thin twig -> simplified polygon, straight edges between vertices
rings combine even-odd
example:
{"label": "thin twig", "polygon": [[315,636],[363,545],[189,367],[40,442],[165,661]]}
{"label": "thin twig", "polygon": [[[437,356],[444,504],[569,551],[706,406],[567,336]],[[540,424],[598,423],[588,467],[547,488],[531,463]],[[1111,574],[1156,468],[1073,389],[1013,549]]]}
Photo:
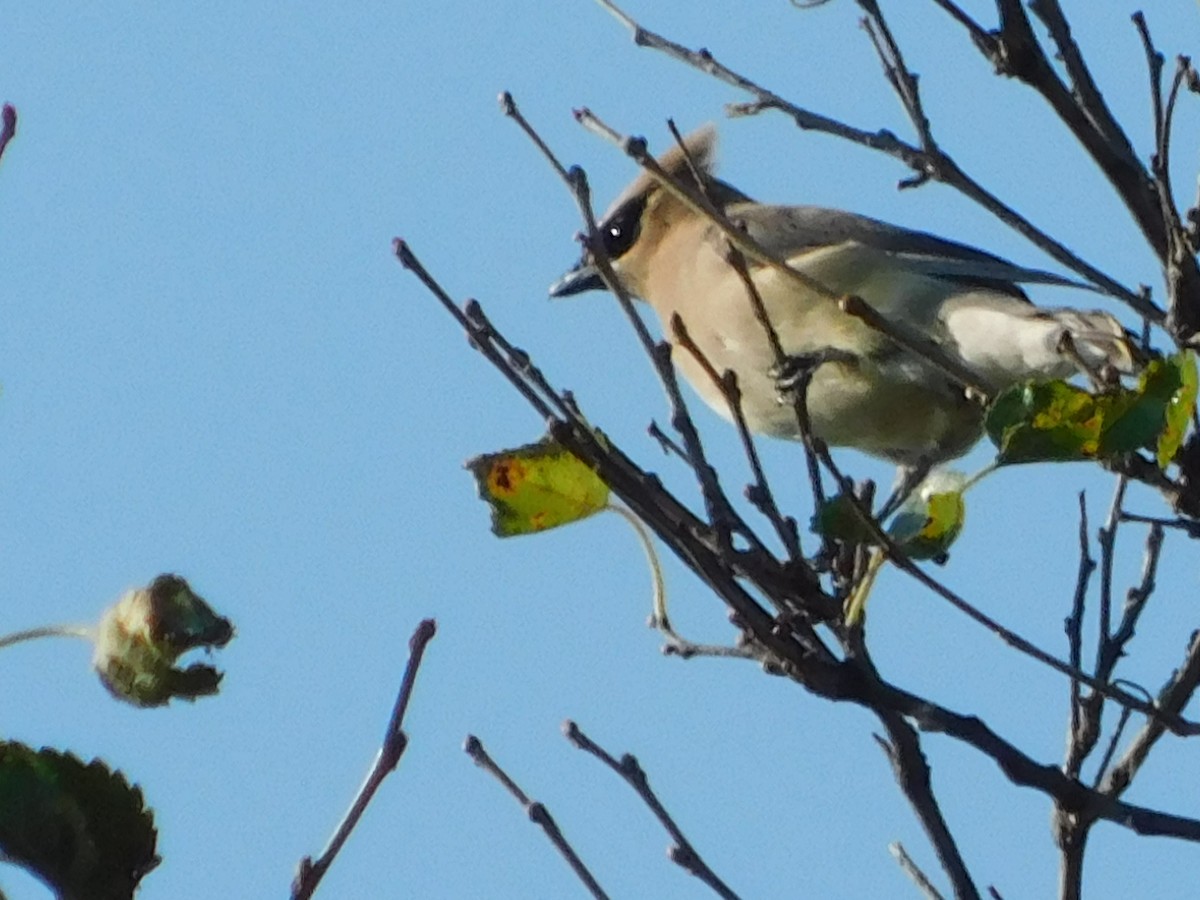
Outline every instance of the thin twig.
{"label": "thin twig", "polygon": [[1188,537],[1195,539],[1200,539],[1200,522],[1186,519],[1166,519],[1122,511],[1120,519],[1124,522],[1136,522],[1150,524],[1156,524],[1164,528],[1176,529],[1186,532]]}
{"label": "thin twig", "polygon": [[842,311],[861,319],[874,329],[915,353],[965,387],[986,398],[988,393],[976,373],[929,338],[897,318],[888,318],[859,297],[848,298],[770,252],[733,222],[705,198],[667,173],[649,152],[644,139],[623,136],[588,109],[576,111],[576,116],[588,129],[610,141],[632,159],[667,192],[694,212],[706,217],[721,231],[724,238],[747,258],[776,271],[805,290],[816,294],[827,301],[842,303]]}
{"label": "thin twig", "polygon": [[564,734],[574,746],[588,753],[603,763],[629,784],[667,832],[673,842],[669,852],[669,858],[708,886],[719,896],[728,900],[737,900],[738,896],[707,864],[687,838],[650,786],[647,776],[635,757],[629,754],[623,755],[619,761],[584,733],[575,722],[568,720],[563,727]]}
{"label": "thin twig", "polygon": [[[1113,767],[1101,788],[1104,793],[1118,797],[1130,784],[1154,745],[1165,734],[1161,722],[1152,720],[1146,723],[1127,749],[1122,759]],[[1200,631],[1192,633],[1183,665],[1174,673],[1160,692],[1156,704],[1165,710],[1182,710],[1191,699],[1200,681]]]}
{"label": "thin twig", "polygon": [[350,807],[319,857],[315,859],[306,856],[302,859],[291,889],[291,900],[308,900],[316,890],[320,882],[354,829],[377,791],[388,775],[396,769],[409,741],[402,729],[404,717],[410,700],[416,676],[428,644],[436,634],[436,622],[432,619],[427,619],[418,624],[409,641],[410,654],[382,743],[370,770]]}
{"label": "thin twig", "polygon": [[652,612],[647,623],[665,637],[666,643],[663,649],[664,654],[678,656],[684,659],[696,657],[709,657],[758,659],[758,655],[752,652],[749,648],[699,644],[682,637],[674,628],[669,615],[665,583],[661,566],[650,535],[645,525],[632,511],[617,503],[609,503],[605,509],[622,517],[633,529],[641,544],[651,571],[652,585]]}
{"label": "thin twig", "polygon": [[[1096,774],[1092,781],[1093,788],[1099,789],[1116,753],[1132,715],[1130,710],[1122,708],[1118,717],[1117,725],[1112,731],[1105,750],[1096,769]],[[1140,689],[1130,684],[1131,689]],[[1148,692],[1144,692],[1147,698],[1150,699]]]}
{"label": "thin twig", "polygon": [[[1166,252],[1166,238],[1150,176],[1128,138],[1108,110],[1082,62],[1064,17],[1056,3],[1040,2],[1035,10],[1046,24],[1061,52],[1070,57],[1072,85],[1068,87],[1058,75],[1055,65],[1049,60],[1033,30],[1021,0],[996,0],[1001,22],[990,50],[980,44],[981,49],[996,66],[999,73],[1015,77],[1035,90],[1047,103],[1101,170],[1131,214],[1157,257],[1163,259]],[[1144,297],[1139,304],[1129,304],[1138,310],[1153,305]],[[1152,321],[1161,324],[1164,318],[1160,309]]]}
{"label": "thin twig", "polygon": [[1115,543],[1120,520],[1120,514],[1127,486],[1127,479],[1118,477],[1108,516],[1097,536],[1101,559],[1100,566],[1100,588],[1098,626],[1098,652],[1109,639],[1111,632],[1111,616],[1113,585],[1113,570],[1115,559]]}
{"label": "thin twig", "polygon": [[706,50],[694,51],[646,29],[610,0],[596,0],[599,4],[630,30],[635,44],[656,50],[755,97],[755,103],[735,104],[727,108],[730,115],[750,115],[768,109],[778,110],[791,117],[800,128],[822,132],[884,153],[899,159],[919,174],[928,173],[930,177],[949,185],[980,205],[1060,263],[1155,322],[1163,322],[1164,311],[1084,261],[1001,201],[964,172],[951,158],[942,153],[933,158],[920,148],[900,140],[890,130],[866,131],[800,107],[720,63]]}
{"label": "thin twig", "polygon": [[[745,257],[734,245],[728,244],[727,260],[744,287],[756,318],[763,329],[771,348],[776,367],[781,369],[787,365],[789,360],[775,327],[767,313],[760,293],[749,273]],[[825,501],[825,494],[820,475],[820,467],[814,449],[814,442],[807,405],[807,382],[801,388],[792,392],[792,403],[797,423],[797,430],[803,447],[813,500],[814,509],[823,508]]]}
{"label": "thin twig", "polygon": [[542,829],[556,849],[592,896],[598,900],[607,900],[608,896],[569,842],[545,806],[540,802],[531,800],[516,783],[495,761],[485,750],[480,739],[469,734],[464,744],[464,750],[474,762],[498,780],[525,810],[530,819]]}
{"label": "thin twig", "polygon": [[[1014,649],[1071,678],[1076,678],[1098,695],[1158,720],[1174,733],[1181,735],[1200,735],[1200,724],[1174,714],[1166,714],[1160,709],[1059,659],[1001,624],[948,588],[917,565],[882,528],[874,517],[855,498],[846,481],[841,481],[848,501],[854,506],[863,527],[868,530],[872,542],[884,550],[894,565],[973,620],[986,628]],[[842,478],[827,455],[821,459],[837,477]]]}
{"label": "thin twig", "polygon": [[[738,583],[740,567],[754,563],[756,578],[766,593],[788,610],[799,606],[825,611],[814,618],[826,621],[837,603],[812,582],[800,579],[773,557],[760,554],[730,557],[727,552],[714,559],[710,528],[662,486],[660,482],[637,467],[606,438],[601,438],[572,405],[562,402],[524,355],[502,349],[511,346],[486,318],[478,304],[471,302],[460,311],[403,240],[396,240],[396,253],[404,267],[413,272],[468,333],[471,345],[496,367],[543,417],[552,436],[581,458],[593,464],[601,478],[692,570],[729,604],[762,645],[781,659],[807,658],[810,653],[827,660],[833,657],[812,627],[801,619],[790,623],[788,635],[775,630],[775,621]],[[674,396],[680,395],[673,370],[668,364],[662,374]],[[562,420],[555,415],[553,407],[561,410]],[[795,641],[803,640],[803,650]]]}
{"label": "thin twig", "polygon": [[731,549],[730,534],[735,530],[746,532],[750,530],[737,514],[719,484],[716,471],[708,462],[699,435],[683,397],[670,357],[670,346],[655,342],[633,304],[632,298],[616,275],[599,231],[591,201],[587,178],[582,169],[574,167],[567,171],[566,183],[585,222],[586,230],[581,239],[605,286],[616,298],[648,356],[667,394],[672,410],[672,425],[681,436],[688,460],[698,481],[709,517],[724,545]]}
{"label": "thin twig", "polygon": [[[916,75],[909,69],[885,19],[875,0],[856,0],[866,14],[862,24],[870,38],[884,69],[885,75],[901,102],[918,136],[923,151],[934,159],[944,155],[933,137],[931,124],[923,108]],[[900,188],[908,188],[920,186],[934,174],[927,169],[918,172],[916,176],[901,182]]]}
{"label": "thin twig", "polygon": [[[694,342],[689,342],[687,349],[711,377],[728,402],[743,445],[755,482],[746,492],[749,500],[768,518],[784,546],[790,560],[797,565],[805,565],[795,520],[780,513],[745,419],[735,373],[729,372],[714,378],[715,369]],[[786,357],[777,333],[767,314],[757,287],[749,277],[744,257],[735,247],[729,245],[728,262],[745,286],[753,310],[773,350],[777,364],[782,364]],[[667,119],[668,128],[684,158],[692,178],[714,210],[719,208],[716,199],[710,191],[710,181],[701,171],[673,119]],[[815,463],[808,448],[810,440],[806,435],[807,422],[799,421],[800,431],[811,468]]]}
{"label": "thin twig", "polygon": [[[757,507],[766,514],[782,541],[789,558],[794,562],[805,565],[794,520],[785,521],[776,506],[742,408],[740,388],[735,371],[729,370],[720,374],[691,337],[683,320],[676,314],[671,319],[670,326],[673,341],[683,350],[692,356],[725,398],[755,479],[755,484],[751,493]],[[759,550],[766,549],[754,532],[745,529],[743,536]]]}
{"label": "thin twig", "polygon": [[[1097,564],[1090,553],[1087,511],[1085,494],[1081,491],[1078,496],[1080,521],[1078,535],[1080,550],[1080,559],[1071,611],[1064,624],[1068,640],[1068,663],[1076,670],[1082,670],[1082,628],[1087,588]],[[1071,764],[1076,757],[1075,746],[1081,723],[1081,692],[1079,679],[1073,676],[1070,680],[1070,729],[1068,737],[1068,759],[1064,767],[1067,774],[1076,778],[1079,774],[1079,763]],[[1082,763],[1082,756],[1077,760]]]}
{"label": "thin twig", "polygon": [[483,310],[473,301],[469,301],[464,310],[460,309],[438,282],[425,268],[406,241],[397,237],[393,242],[394,253],[403,267],[412,272],[439,301],[467,334],[474,346],[501,371],[509,381],[544,419],[553,416],[552,405],[555,397],[552,391],[548,395],[531,387],[523,367],[517,365],[517,360],[500,353],[494,338],[499,333],[486,326],[481,318]]}
{"label": "thin twig", "polygon": [[525,134],[535,145],[563,182],[569,183],[570,177],[567,170],[561,163],[540,135],[531,125],[520,111],[511,93],[507,91],[502,91],[498,98],[503,114],[513,119]]}
{"label": "thin twig", "polygon": [[665,454],[673,454],[683,461],[687,461],[686,453],[678,443],[661,429],[653,419],[647,429],[647,433],[660,444]]}
{"label": "thin twig", "polygon": [[943,896],[936,888],[928,877],[911,858],[901,843],[895,842],[888,847],[890,853],[896,860],[903,872],[908,875],[918,889],[927,900],[943,900]]}
{"label": "thin twig", "polygon": [[1121,620],[1111,638],[1112,649],[1109,655],[1113,661],[1108,667],[1110,671],[1121,657],[1125,655],[1127,645],[1132,638],[1138,621],[1150,597],[1155,589],[1157,571],[1164,539],[1164,531],[1161,526],[1151,525],[1147,535],[1140,584],[1128,590],[1122,612]]}
{"label": "thin twig", "polygon": [[1188,344],[1200,324],[1194,298],[1200,293],[1200,275],[1193,246],[1174,197],[1170,167],[1170,149],[1174,112],[1181,86],[1191,72],[1190,61],[1185,57],[1179,57],[1168,96],[1164,102],[1162,87],[1163,56],[1155,47],[1144,16],[1140,11],[1134,14],[1133,21],[1142,41],[1150,77],[1151,100],[1154,120],[1155,153],[1151,157],[1151,172],[1166,242],[1163,258],[1169,299],[1169,312],[1165,327],[1180,344]]}
{"label": "thin twig", "polygon": [[939,859],[940,864],[950,880],[955,896],[959,900],[978,900],[979,894],[933,793],[930,768],[921,748],[919,737],[914,728],[899,715],[890,711],[879,711],[879,717],[888,733],[888,741],[876,738],[890,760],[898,784],[918,818]]}
{"label": "thin twig", "polygon": [[995,45],[995,37],[991,32],[983,27],[958,6],[950,0],[934,0],[935,4],[940,7],[966,29],[976,45],[986,52]]}
{"label": "thin twig", "polygon": [[[868,673],[864,680],[862,667],[855,667],[859,682],[857,694],[839,697],[860,703],[871,710],[890,709],[914,721],[922,731],[944,733],[971,746],[990,758],[1014,784],[1036,789],[1055,799],[1057,805],[1067,812],[1112,822],[1141,835],[1168,836],[1200,843],[1200,820],[1170,814],[1113,800],[1104,792],[1094,790],[1065,774],[1056,766],[1038,763],[995,732],[977,716],[961,714],[892,685]],[[1189,657],[1184,669],[1189,674],[1177,681],[1186,684],[1194,669],[1200,673],[1200,637],[1189,647]],[[1172,693],[1170,700],[1177,701],[1181,698]],[[1161,733],[1162,724],[1154,723]]]}
{"label": "thin twig", "polygon": [[9,143],[16,134],[17,122],[17,116],[16,109],[10,104],[5,103],[0,114],[0,159],[2,159],[4,153]]}
{"label": "thin twig", "polygon": [[[1097,680],[1106,684],[1111,676],[1111,667],[1106,664],[1111,659],[1110,643],[1113,569],[1115,557],[1115,541],[1127,483],[1124,477],[1118,478],[1106,522],[1098,531],[1100,581],[1098,623],[1094,672]],[[1064,770],[1073,777],[1079,777],[1083,763],[1095,747],[1101,732],[1104,699],[1093,689],[1092,693],[1073,708],[1072,727]],[[1064,852],[1074,853],[1083,839],[1060,835],[1059,843]],[[1070,862],[1072,870],[1076,863]]]}
{"label": "thin twig", "polygon": [[1029,7],[1044,23],[1070,78],[1072,90],[1077,106],[1083,111],[1092,127],[1111,146],[1133,155],[1132,147],[1119,124],[1108,107],[1086,64],[1083,55],[1073,37],[1068,22],[1057,0],[1033,0]]}

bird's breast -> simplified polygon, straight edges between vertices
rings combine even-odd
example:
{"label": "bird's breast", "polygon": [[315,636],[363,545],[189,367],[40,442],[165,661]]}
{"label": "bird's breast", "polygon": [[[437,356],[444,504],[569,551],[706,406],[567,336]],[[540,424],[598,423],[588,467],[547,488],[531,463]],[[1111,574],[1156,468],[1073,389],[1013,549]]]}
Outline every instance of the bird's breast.
{"label": "bird's breast", "polygon": [[[802,284],[773,268],[755,266],[751,276],[759,302],[786,356],[827,354],[835,358],[817,368],[806,395],[813,434],[832,445],[849,446],[899,462],[958,454],[978,436],[980,411],[935,369],[899,350],[885,336],[840,310],[836,298]],[[776,381],[771,372],[779,360],[748,286],[712,242],[692,242],[689,253],[675,247],[676,264],[650,270],[638,293],[654,308],[671,343],[675,365],[705,401],[725,417],[732,417],[729,402],[712,376],[730,369],[737,374],[743,414],[751,431],[789,438],[800,436],[794,407],[780,402]],[[844,254],[816,254],[803,269],[818,280],[828,279],[831,292],[860,293],[872,305],[892,312],[904,303],[875,282],[873,276],[854,269],[854,257]],[[932,318],[936,302],[929,294],[941,288],[921,280],[913,284],[892,284],[918,312],[919,319]],[[675,314],[682,320],[695,351],[682,346],[670,329]]]}

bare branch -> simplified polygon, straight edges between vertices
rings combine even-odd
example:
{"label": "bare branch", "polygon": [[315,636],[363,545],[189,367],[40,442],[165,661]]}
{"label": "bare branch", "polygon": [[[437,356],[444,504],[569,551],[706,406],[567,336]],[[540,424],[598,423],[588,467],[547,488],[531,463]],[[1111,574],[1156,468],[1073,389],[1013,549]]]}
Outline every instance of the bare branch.
{"label": "bare branch", "polygon": [[720,486],[716,470],[709,464],[698,432],[687,408],[670,357],[671,352],[668,344],[654,342],[644,322],[634,308],[632,299],[616,275],[599,232],[590,200],[590,193],[585,173],[580,168],[572,168],[567,182],[587,228],[582,240],[608,290],[613,293],[649,356],[660,381],[666,391],[672,411],[672,425],[682,438],[688,461],[698,481],[708,514],[724,547],[731,551],[730,535],[735,530],[748,534],[751,530],[740,518]]}
{"label": "bare branch", "polygon": [[1187,536],[1193,539],[1200,539],[1200,523],[1189,519],[1164,519],[1160,517],[1148,516],[1122,511],[1121,516],[1122,521],[1156,524],[1163,528],[1169,528],[1185,532]]}
{"label": "bare branch", "polygon": [[[960,715],[869,676],[857,661],[836,661],[804,620],[793,618],[784,623],[773,620],[746,590],[741,578],[751,576],[756,587],[780,607],[828,602],[810,596],[809,587],[786,575],[772,558],[747,558],[736,563],[722,556],[703,525],[655,480],[650,479],[609,441],[600,441],[591,429],[568,421],[551,421],[550,434],[595,468],[602,479],[734,612],[739,621],[778,662],[778,670],[820,697],[859,704],[874,710],[889,709],[913,719],[922,729],[947,733],[990,756],[1011,780],[1060,799],[1067,810],[1084,810],[1145,834],[1162,834],[1200,841],[1200,822],[1112,801],[1070,778],[1054,767],[1037,763],[991,731],[978,718]],[[1148,705],[1115,688],[1082,677],[1082,681],[1185,734],[1196,732],[1196,726],[1172,713]],[[503,353],[488,354],[495,364],[503,364]],[[838,484],[847,484],[839,472]]]}
{"label": "bare branch", "polygon": [[[699,347],[692,339],[682,319],[676,314],[670,322],[672,335],[678,346],[693,357],[725,398],[756,482],[747,490],[747,494],[772,524],[783,543],[790,560],[797,565],[807,566],[800,547],[797,527],[794,519],[784,519],[775,502],[742,408],[740,389],[735,371],[729,370],[719,374]],[[741,533],[761,551],[766,549],[754,532],[746,530]]]}
{"label": "bare branch", "polygon": [[[1094,790],[1066,775],[1057,767],[1036,762],[990,728],[979,717],[960,714],[875,678],[868,678],[865,684],[859,684],[856,696],[844,697],[874,710],[890,709],[913,720],[923,731],[944,733],[973,747],[993,760],[1009,780],[1018,785],[1036,789],[1054,798],[1059,808],[1073,815],[1109,821],[1143,835],[1166,836],[1200,843],[1200,821],[1129,804],[1111,798],[1106,792]],[[1195,665],[1200,672],[1200,637],[1193,645],[1196,655]],[[1189,655],[1188,665],[1189,677],[1194,659]],[[860,667],[858,674],[861,683],[863,673]]]}
{"label": "bare branch", "polygon": [[[1153,746],[1164,733],[1160,723],[1152,720],[1147,722],[1140,733],[1131,743],[1121,761],[1112,769],[1101,788],[1104,793],[1117,797],[1128,787]],[[1190,700],[1200,682],[1200,631],[1193,633],[1183,665],[1173,674],[1159,694],[1157,704],[1162,709],[1183,709]]]}
{"label": "bare branch", "polygon": [[1196,248],[1183,222],[1174,198],[1170,168],[1170,147],[1174,112],[1180,88],[1191,71],[1190,63],[1186,57],[1179,57],[1167,100],[1163,99],[1162,88],[1163,55],[1155,49],[1144,15],[1137,11],[1133,20],[1143,44],[1149,70],[1156,150],[1150,162],[1154,188],[1166,237],[1166,253],[1162,253],[1170,303],[1166,327],[1176,340],[1184,344],[1189,343],[1200,326],[1200,273],[1195,256]]}
{"label": "bare branch", "polygon": [[1071,678],[1075,678],[1093,690],[1093,696],[1106,698],[1161,722],[1170,730],[1181,735],[1200,735],[1200,725],[1173,713],[1167,713],[1153,704],[1148,703],[1098,677],[1094,677],[1060,660],[1004,626],[943,585],[918,566],[876,525],[872,537],[888,554],[889,558],[898,568],[924,585],[955,608],[986,628],[1014,649]]}
{"label": "bare branch", "polygon": [[[1097,164],[1129,211],[1155,254],[1163,260],[1166,249],[1166,238],[1149,174],[1138,158],[1127,137],[1108,111],[1081,59],[1057,3],[1038,3],[1035,10],[1046,23],[1061,51],[1072,57],[1070,76],[1076,89],[1088,99],[1077,101],[1075,92],[1063,84],[1036,38],[1020,0],[997,0],[1000,22],[995,50],[989,57],[1000,72],[1016,77],[1039,93]],[[1160,309],[1159,316],[1150,320],[1162,323]]]}
{"label": "bare branch", "polygon": [[415,683],[415,679],[427,646],[436,634],[436,622],[427,618],[418,625],[409,642],[410,655],[380,749],[366,778],[350,807],[317,860],[307,856],[302,859],[291,889],[291,900],[307,900],[311,897],[387,776],[396,769],[409,741],[402,729],[403,721]]}
{"label": "bare branch", "polygon": [[948,0],[934,0],[935,4],[941,8],[967,30],[973,41],[985,55],[990,56],[994,54],[996,41],[995,36],[972,18],[956,4]]}
{"label": "bare branch", "polygon": [[1034,0],[1028,6],[1045,24],[1058,52],[1058,58],[1063,62],[1070,80],[1073,99],[1092,127],[1112,149],[1131,160],[1136,160],[1132,145],[1109,109],[1087,66],[1082,54],[1071,33],[1070,28],[1058,0]]}
{"label": "bare branch", "polygon": [[[1117,664],[1124,655],[1134,635],[1137,623],[1153,590],[1164,534],[1162,526],[1152,525],[1147,537],[1141,584],[1128,591],[1120,622],[1114,632],[1111,625],[1112,577],[1117,529],[1121,521],[1125,521],[1122,513],[1125,485],[1123,480],[1118,483],[1106,523],[1099,533],[1101,552],[1101,588],[1100,619],[1094,675],[1101,682],[1110,683]],[[1103,701],[1095,691],[1073,711],[1069,750],[1064,770],[1073,777],[1078,777],[1083,762],[1096,746],[1101,732]],[[1096,776],[1097,782],[1103,776],[1115,742],[1128,719],[1123,715]]]}
{"label": "bare branch", "polygon": [[608,896],[571,845],[545,806],[540,802],[531,800],[516,783],[490,756],[476,736],[469,735],[464,744],[464,750],[474,762],[498,780],[525,810],[531,821],[540,827],[591,895],[598,900],[607,900]]}
{"label": "bare branch", "polygon": [[717,895],[728,900],[737,900],[738,896],[707,864],[686,837],[649,785],[648,778],[635,757],[629,754],[623,755],[619,761],[586,735],[575,722],[568,720],[563,727],[564,734],[573,745],[595,757],[620,776],[630,785],[670,836],[674,844],[669,851],[669,858],[712,889]]}
{"label": "bare branch", "polygon": [[528,355],[511,347],[487,321],[480,306],[474,301],[469,301],[461,310],[437,281],[425,268],[406,241],[398,238],[393,241],[393,251],[403,267],[413,273],[460,325],[467,334],[472,346],[477,349],[502,373],[524,398],[544,418],[552,417],[556,408],[560,414],[569,415],[570,410],[530,364]]}
{"label": "bare branch", "polygon": [[1078,816],[1065,813],[1060,809],[1056,809],[1054,824],[1055,838],[1060,850],[1059,883],[1058,900],[1081,900],[1084,853],[1089,832]]}
{"label": "bare branch", "polygon": [[938,891],[929,878],[910,857],[901,843],[896,842],[889,845],[889,850],[901,868],[913,882],[917,888],[927,900],[943,900],[942,894]]}
{"label": "bare branch", "polygon": [[1091,266],[1001,201],[964,172],[951,158],[940,152],[933,154],[898,139],[890,130],[866,131],[798,106],[718,62],[708,50],[693,51],[643,27],[610,0],[596,0],[631,31],[635,44],[656,50],[755,97],[755,102],[728,106],[729,115],[749,115],[765,110],[778,110],[790,116],[800,129],[819,131],[893,156],[912,168],[919,176],[946,183],[986,209],[1060,263],[1155,322],[1163,321],[1163,311],[1143,297]]}
{"label": "bare branch", "polygon": [[876,738],[889,758],[897,781],[917,816],[938,857],[940,863],[950,880],[956,897],[960,900],[977,900],[979,894],[933,793],[930,769],[920,745],[920,739],[915,731],[901,716],[891,712],[879,711],[879,717],[888,733],[888,741]]}
{"label": "bare branch", "polygon": [[[914,128],[924,152],[935,158],[941,154],[932,133],[931,124],[924,110],[918,86],[918,78],[906,65],[901,51],[875,0],[856,0],[866,14],[862,23],[868,34],[883,66],[885,75],[899,99]],[[926,170],[918,172],[915,178],[900,182],[900,188],[918,187],[931,177],[932,173]]]}
{"label": "bare branch", "polygon": [[1147,537],[1140,584],[1127,592],[1121,620],[1110,640],[1112,647],[1110,654],[1113,660],[1110,669],[1115,667],[1115,662],[1126,653],[1126,646],[1133,637],[1137,623],[1146,605],[1156,586],[1156,575],[1164,538],[1164,532],[1161,526],[1151,525]]}
{"label": "bare branch", "polygon": [[7,148],[9,143],[16,134],[17,120],[17,113],[15,108],[10,104],[5,103],[0,114],[0,159],[2,159],[4,152]]}
{"label": "bare branch", "polygon": [[[1122,708],[1118,717],[1117,725],[1112,731],[1105,750],[1097,767],[1095,776],[1092,782],[1094,787],[1098,788],[1108,770],[1124,736],[1125,731],[1132,716],[1132,712],[1126,708]],[[1134,685],[1129,685],[1132,688],[1141,689]],[[1148,700],[1150,695],[1147,691],[1146,696]]]}
{"label": "bare branch", "polygon": [[[784,350],[776,329],[768,314],[757,286],[750,276],[744,255],[730,243],[727,257],[731,266],[743,284],[756,318],[763,328],[771,347],[777,369],[781,370],[791,362]],[[820,474],[820,466],[815,451],[807,405],[807,384],[792,392],[792,404],[803,449],[815,508],[821,508],[825,501],[825,493]]]}
{"label": "bare branch", "polygon": [[665,454],[669,455],[673,455],[686,462],[687,460],[686,452],[676,443],[674,439],[664,432],[655,421],[651,420],[650,424],[647,428],[647,433],[660,444]]}
{"label": "bare branch", "polygon": [[[1098,656],[1104,649],[1111,635],[1111,620],[1113,567],[1115,559],[1115,544],[1127,483],[1124,478],[1118,478],[1106,524],[1099,530],[1098,539],[1101,555],[1100,574],[1101,578],[1098,626]],[[1099,672],[1102,664],[1098,660],[1097,671]]]}
{"label": "bare branch", "polygon": [[[1068,638],[1068,663],[1075,670],[1082,670],[1082,624],[1087,587],[1097,564],[1090,554],[1086,502],[1084,493],[1080,491],[1079,498],[1080,523],[1079,528],[1080,560],[1071,612],[1063,624]],[[1083,757],[1079,752],[1077,744],[1081,723],[1080,681],[1074,676],[1070,680],[1070,728],[1068,738],[1068,758],[1063,770],[1072,777],[1078,777]]]}

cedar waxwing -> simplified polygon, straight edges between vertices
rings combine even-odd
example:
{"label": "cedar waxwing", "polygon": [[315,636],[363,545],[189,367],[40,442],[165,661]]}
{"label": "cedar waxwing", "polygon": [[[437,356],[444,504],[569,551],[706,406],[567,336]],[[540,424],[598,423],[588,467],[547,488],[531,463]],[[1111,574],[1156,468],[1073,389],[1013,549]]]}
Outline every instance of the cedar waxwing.
{"label": "cedar waxwing", "polygon": [[[977,376],[979,384],[993,394],[1026,378],[1067,378],[1079,372],[1078,362],[1061,351],[1062,336],[1069,331],[1078,357],[1094,370],[1108,365],[1125,374],[1134,368],[1127,334],[1108,313],[1034,307],[1017,283],[1081,285],[1048,273],[1023,268],[977,249],[840,210],[759,204],[713,175],[717,132],[709,125],[683,139],[711,201],[766,250],[838,295],[857,295],[888,319],[917,330]],[[984,410],[960,383],[929,361],[840,309],[836,300],[802,286],[771,267],[747,260],[749,271],[786,355],[828,358],[813,371],[806,396],[812,434],[830,445],[852,447],[917,470],[966,452],[981,435]],[[780,401],[774,353],[742,280],[727,260],[728,239],[712,221],[662,188],[645,172],[622,193],[598,224],[616,275],[629,294],[650,303],[669,338],[671,317],[678,313],[695,344],[718,373],[730,369],[738,375],[743,413],[751,431],[795,439],[800,434],[793,404]],[[721,390],[689,351],[674,345],[673,362],[707,404],[728,418],[733,415]],[[605,286],[587,254],[579,264],[549,289],[557,298]],[[695,174],[677,145],[658,160],[665,171],[697,191]]]}

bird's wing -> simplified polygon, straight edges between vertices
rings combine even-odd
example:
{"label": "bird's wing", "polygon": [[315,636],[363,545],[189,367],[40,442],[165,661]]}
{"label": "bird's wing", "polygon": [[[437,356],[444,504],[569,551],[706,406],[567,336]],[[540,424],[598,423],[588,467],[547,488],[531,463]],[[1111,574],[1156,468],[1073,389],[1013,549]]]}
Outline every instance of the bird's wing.
{"label": "bird's wing", "polygon": [[1035,283],[1090,289],[1089,285],[1044,271],[1022,267],[976,248],[845,211],[809,206],[771,206],[746,203],[729,206],[727,213],[732,220],[744,223],[747,233],[767,250],[784,259],[818,248],[847,243],[856,243],[889,254],[910,271],[929,276],[973,284],[1023,296],[1012,284]]}

